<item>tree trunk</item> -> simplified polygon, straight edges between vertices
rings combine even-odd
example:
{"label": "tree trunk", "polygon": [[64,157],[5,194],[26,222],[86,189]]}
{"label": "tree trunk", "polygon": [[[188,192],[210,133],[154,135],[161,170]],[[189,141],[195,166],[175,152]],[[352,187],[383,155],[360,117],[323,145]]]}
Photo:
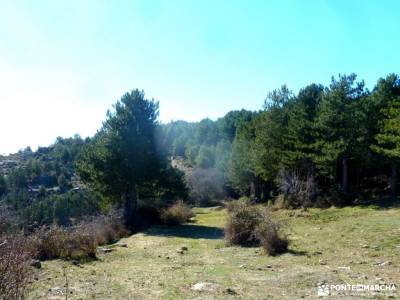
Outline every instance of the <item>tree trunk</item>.
{"label": "tree trunk", "polygon": [[392,162],[391,165],[391,177],[390,182],[391,198],[394,202],[396,200],[397,196],[397,166],[395,162]]}
{"label": "tree trunk", "polygon": [[262,184],[262,201],[266,201],[265,202],[269,200],[270,196],[270,191],[271,191],[269,183],[267,183],[263,181]]}
{"label": "tree trunk", "polygon": [[342,190],[346,195],[348,188],[348,161],[347,157],[343,157],[342,162]]}
{"label": "tree trunk", "polygon": [[133,186],[128,188],[124,196],[124,218],[125,224],[129,229],[133,228],[135,219],[135,215],[137,207],[137,191],[135,186]]}
{"label": "tree trunk", "polygon": [[258,177],[256,177],[255,182],[255,195],[254,193],[256,203],[259,203],[261,199],[261,185],[260,178]]}
{"label": "tree trunk", "polygon": [[251,184],[250,191],[250,197],[254,199],[256,202],[257,204],[260,200],[261,194],[260,182],[260,179],[257,177],[255,177]]}

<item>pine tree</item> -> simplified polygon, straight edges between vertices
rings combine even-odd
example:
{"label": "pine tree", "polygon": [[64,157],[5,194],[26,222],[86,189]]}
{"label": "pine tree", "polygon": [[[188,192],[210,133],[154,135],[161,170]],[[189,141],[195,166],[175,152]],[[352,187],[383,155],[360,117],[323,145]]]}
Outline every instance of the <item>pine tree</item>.
{"label": "pine tree", "polygon": [[128,226],[132,226],[137,205],[137,195],[138,185],[158,177],[161,169],[154,136],[158,115],[158,103],[153,100],[146,100],[142,91],[135,90],[124,95],[114,106],[114,111],[109,111],[101,129],[84,149],[77,167],[80,176],[95,188],[105,194],[115,198],[121,198],[124,204],[125,220]]}
{"label": "pine tree", "polygon": [[289,117],[287,133],[285,139],[288,149],[282,153],[285,165],[290,168],[301,169],[299,170],[309,174],[315,155],[315,146],[316,138],[315,121],[319,104],[321,100],[323,92],[323,87],[320,85],[312,84],[299,91],[295,101],[291,106],[288,113]]}
{"label": "pine tree", "polygon": [[356,74],[349,75],[339,75],[339,79],[332,78],[331,84],[323,95],[320,106],[316,123],[316,127],[318,136],[316,146],[319,152],[316,158],[317,163],[327,174],[334,178],[337,173],[336,171],[339,160],[341,167],[341,188],[344,193],[348,193],[348,180],[349,160],[354,159],[361,147],[362,133],[362,125],[366,118],[359,109],[360,101],[365,95],[364,86],[364,82],[356,82]]}
{"label": "pine tree", "polygon": [[383,156],[391,165],[391,180],[390,184],[391,190],[391,197],[394,201],[397,196],[396,185],[397,187],[397,165],[400,159],[400,80],[397,75],[391,74],[385,79],[380,79],[371,97],[376,104],[383,107],[380,111],[382,117],[378,124],[378,133],[375,135],[376,143],[371,146],[372,150]]}

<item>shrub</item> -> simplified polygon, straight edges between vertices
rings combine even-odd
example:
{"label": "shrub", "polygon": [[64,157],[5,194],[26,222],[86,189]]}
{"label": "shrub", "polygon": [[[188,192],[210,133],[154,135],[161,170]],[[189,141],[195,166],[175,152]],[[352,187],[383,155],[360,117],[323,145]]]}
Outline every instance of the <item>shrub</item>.
{"label": "shrub", "polygon": [[235,201],[228,204],[228,218],[225,229],[225,239],[229,245],[238,245],[247,246],[258,245],[259,241],[256,236],[256,229],[261,220],[260,209],[256,206],[248,205],[242,202]]}
{"label": "shrub", "polygon": [[35,256],[42,260],[56,258],[72,258],[95,257],[97,245],[114,242],[129,233],[124,226],[121,219],[117,214],[112,215],[94,217],[81,222],[77,225],[65,228],[54,225],[47,227],[43,227],[36,231],[31,240],[31,244],[36,253]]}
{"label": "shrub", "polygon": [[88,232],[95,237],[95,241],[97,245],[101,245],[117,241],[119,238],[126,236],[129,232],[124,225],[120,212],[115,212],[111,214],[106,216],[100,216],[89,219],[82,223],[81,227],[82,227]]}
{"label": "shrub", "polygon": [[235,202],[230,204],[228,211],[228,218],[225,229],[225,238],[228,245],[255,246],[262,246],[269,255],[274,255],[286,251],[289,243],[288,240],[280,235],[279,228],[277,224],[271,218],[266,208],[259,206],[254,206],[246,204],[242,202]]}
{"label": "shrub", "polygon": [[284,203],[286,207],[291,207],[293,208],[302,207],[306,208],[311,206],[315,199],[318,193],[317,183],[312,175],[302,176],[299,172],[295,171],[282,170],[279,174],[278,180],[279,184],[279,188],[284,196],[285,203]]}
{"label": "shrub", "polygon": [[95,236],[89,231],[87,227],[81,225],[73,229],[67,233],[65,242],[63,250],[60,257],[71,258],[80,258],[84,257],[95,258],[96,254],[97,242]]}
{"label": "shrub", "polygon": [[259,240],[262,247],[263,247],[267,254],[272,255],[272,256],[277,254],[286,252],[289,244],[288,238],[279,235],[279,229],[276,223],[275,223],[268,217],[263,219],[263,221],[257,226],[256,231],[256,235]]}
{"label": "shrub", "polygon": [[0,299],[23,299],[26,291],[31,274],[30,262],[31,254],[29,250],[26,246],[26,240],[22,235],[12,236],[8,235],[0,238]]}
{"label": "shrub", "polygon": [[194,215],[192,209],[186,204],[182,201],[178,201],[178,202],[161,212],[161,218],[166,225],[179,225],[184,223],[190,220]]}
{"label": "shrub", "polygon": [[65,230],[58,226],[54,225],[49,227],[42,227],[35,232],[31,240],[31,245],[35,250],[37,258],[42,260],[62,257],[64,252],[65,247],[67,238],[67,234]]}

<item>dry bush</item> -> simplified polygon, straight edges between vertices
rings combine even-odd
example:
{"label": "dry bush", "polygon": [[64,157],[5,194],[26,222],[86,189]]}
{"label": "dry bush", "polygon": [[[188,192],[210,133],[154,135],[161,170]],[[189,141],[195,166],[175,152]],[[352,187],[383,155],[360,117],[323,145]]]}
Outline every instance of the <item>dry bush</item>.
{"label": "dry bush", "polygon": [[252,206],[238,201],[233,202],[229,203],[228,210],[228,217],[227,222],[225,228],[225,238],[228,245],[236,245],[249,246],[258,245],[259,241],[256,236],[256,229],[260,222],[261,217],[260,213],[260,209],[256,206]]}
{"label": "dry bush", "polygon": [[31,240],[31,244],[36,253],[36,257],[42,260],[57,258],[72,258],[95,257],[97,246],[114,242],[128,234],[128,232],[122,222],[122,219],[116,215],[111,215],[107,216],[100,216],[91,218],[81,222],[74,226],[67,228],[60,227],[55,225],[48,227],[43,227],[36,231]]}
{"label": "dry bush", "polygon": [[271,218],[266,208],[259,206],[249,205],[242,202],[235,202],[230,204],[228,212],[228,217],[225,229],[225,239],[228,245],[255,246],[262,246],[269,255],[274,255],[286,251],[289,243],[287,239],[280,234],[278,225]]}
{"label": "dry bush", "polygon": [[161,218],[166,225],[179,225],[188,222],[194,215],[194,214],[191,208],[186,204],[182,201],[179,201],[174,204],[168,208],[162,211],[161,216]]}
{"label": "dry bush", "polygon": [[306,208],[311,206],[315,199],[318,193],[318,189],[316,181],[314,176],[310,175],[302,176],[299,172],[295,171],[286,170],[282,170],[279,174],[278,180],[279,188],[282,193],[284,197],[285,203],[284,203],[287,208],[293,208],[302,207]]}
{"label": "dry bush", "polygon": [[242,205],[249,206],[255,204],[250,198],[246,196],[242,196],[237,200],[233,200],[225,201],[224,203],[224,207],[228,210],[226,211],[230,212],[236,209],[238,205]]}
{"label": "dry bush", "polygon": [[61,256],[67,258],[78,258],[87,257],[92,258],[96,257],[96,251],[97,245],[95,237],[92,234],[85,226],[79,226],[72,229],[67,235]]}
{"label": "dry bush", "polygon": [[124,225],[122,218],[119,213],[115,213],[105,216],[101,216],[93,218],[84,222],[80,225],[81,230],[85,231],[91,234],[94,238],[97,245],[101,245],[114,242],[122,237],[127,236],[129,232]]}
{"label": "dry bush", "polygon": [[66,230],[58,226],[55,225],[47,227],[43,227],[37,230],[33,235],[31,241],[31,247],[35,249],[36,255],[37,258],[42,260],[63,257],[63,253],[65,253],[66,242],[67,238],[67,234]]}
{"label": "dry bush", "polygon": [[286,252],[288,248],[289,241],[286,237],[279,234],[279,229],[276,223],[275,223],[268,217],[264,217],[262,222],[257,226],[256,231],[256,235],[260,242],[260,245],[263,247],[267,254],[272,255],[272,256],[277,254]]}
{"label": "dry bush", "polygon": [[31,254],[28,247],[26,247],[26,238],[21,235],[7,235],[0,238],[0,299],[23,299],[26,291],[31,274],[30,262]]}

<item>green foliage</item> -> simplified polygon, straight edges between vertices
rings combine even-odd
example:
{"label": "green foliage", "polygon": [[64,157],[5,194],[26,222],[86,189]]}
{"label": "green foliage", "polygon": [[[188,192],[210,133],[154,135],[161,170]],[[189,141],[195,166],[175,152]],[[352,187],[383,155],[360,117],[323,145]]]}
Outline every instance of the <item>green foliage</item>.
{"label": "green foliage", "polygon": [[235,139],[233,143],[232,150],[231,159],[229,163],[228,170],[228,176],[230,185],[236,189],[244,193],[248,190],[250,185],[256,177],[254,165],[254,159],[252,150],[254,149],[255,137],[254,125],[251,123],[246,126],[241,127],[238,131]]}
{"label": "green foliage", "polygon": [[371,97],[378,103],[381,108],[379,112],[381,117],[377,123],[377,132],[375,136],[376,142],[371,146],[374,151],[382,155],[390,160],[398,160],[400,157],[400,80],[397,75],[391,74],[385,79],[381,79],[378,84]]}
{"label": "green foliage", "polygon": [[204,145],[202,146],[201,146],[198,154],[195,160],[195,164],[200,168],[204,168],[205,169],[210,168],[214,166],[215,159],[215,155],[211,148]]}
{"label": "green foliage", "polygon": [[317,163],[328,173],[332,176],[335,176],[335,167],[338,160],[345,158],[352,158],[362,151],[363,127],[366,117],[363,112],[359,107],[361,101],[366,95],[364,88],[364,82],[356,82],[356,74],[347,75],[340,75],[338,80],[333,78],[330,86],[323,95],[319,108],[316,124],[318,135],[316,146],[319,150],[316,159]]}
{"label": "green foliage", "polygon": [[315,146],[317,136],[316,135],[315,121],[317,116],[318,109],[322,98],[324,89],[321,85],[312,84],[300,90],[288,113],[288,126],[285,141],[287,145],[287,150],[283,153],[284,164],[289,167],[303,168],[310,165],[314,160],[316,151]]}
{"label": "green foliage", "polygon": [[98,190],[107,195],[118,197],[135,188],[135,186],[148,180],[154,179],[158,176],[159,164],[154,137],[158,114],[158,103],[153,100],[146,100],[143,92],[134,89],[133,91],[124,95],[114,106],[114,110],[107,113],[107,118],[101,129],[91,140],[84,149],[80,158],[77,164],[77,170],[80,176]]}
{"label": "green foliage", "polygon": [[286,86],[282,86],[280,90],[275,90],[269,94],[265,102],[265,110],[255,121],[255,133],[254,156],[256,157],[254,165],[254,169],[257,176],[261,177],[265,181],[273,181],[282,166],[282,153],[287,149],[285,139],[287,133],[288,119],[288,108],[293,100],[293,94]]}
{"label": "green foliage", "polygon": [[101,212],[100,208],[101,198],[94,193],[86,190],[80,191],[70,191],[66,193],[58,195],[51,195],[40,201],[34,203],[22,210],[23,221],[28,224],[36,223],[41,224],[49,224],[55,222],[61,225],[65,225],[70,224],[72,218],[80,218],[84,216],[97,214]]}
{"label": "green foliage", "polygon": [[7,183],[5,177],[2,175],[0,175],[0,200],[2,196],[6,194],[7,190]]}

